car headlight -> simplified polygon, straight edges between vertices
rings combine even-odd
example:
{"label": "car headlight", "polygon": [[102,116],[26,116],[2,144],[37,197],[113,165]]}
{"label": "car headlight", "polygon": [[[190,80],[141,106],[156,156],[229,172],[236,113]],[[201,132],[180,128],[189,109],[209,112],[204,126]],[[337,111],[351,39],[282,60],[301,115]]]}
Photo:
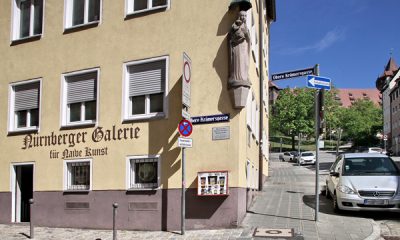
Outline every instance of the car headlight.
{"label": "car headlight", "polygon": [[341,192],[347,194],[356,194],[354,190],[344,185],[338,185],[337,189]]}

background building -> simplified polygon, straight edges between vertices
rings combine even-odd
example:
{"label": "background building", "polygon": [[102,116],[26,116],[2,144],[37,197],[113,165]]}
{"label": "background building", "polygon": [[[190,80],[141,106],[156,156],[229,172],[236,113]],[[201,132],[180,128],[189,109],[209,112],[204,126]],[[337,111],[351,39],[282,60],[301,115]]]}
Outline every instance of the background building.
{"label": "background building", "polygon": [[[387,149],[390,149],[394,152],[398,152],[395,148],[399,149],[398,130],[398,121],[396,105],[392,105],[392,100],[397,102],[396,91],[397,93],[398,84],[397,82],[400,76],[399,68],[394,60],[391,56],[384,69],[383,73],[378,77],[376,81],[376,85],[377,89],[381,92],[382,96],[383,120],[383,133],[386,137],[387,141]],[[392,134],[395,127],[397,134]]]}
{"label": "background building", "polygon": [[[36,225],[45,226],[96,228],[111,228],[112,203],[119,203],[117,225],[121,229],[164,230],[180,229],[182,174],[182,151],[177,145],[179,135],[177,127],[182,118],[182,81],[191,81],[191,92],[189,112],[197,124],[193,126],[193,147],[186,150],[186,227],[191,228],[220,227],[235,226],[240,223],[254,195],[268,174],[268,153],[266,149],[268,134],[268,95],[267,90],[270,24],[275,20],[275,1],[235,1],[161,0],[157,1],[125,0],[114,1],[100,0],[65,1],[53,0],[13,0],[0,2],[0,51],[2,55],[0,67],[0,142],[0,223],[29,221],[32,217]],[[249,70],[250,89],[245,108],[236,108],[228,85],[229,65],[228,33],[238,16],[239,9],[253,6],[247,10],[247,25],[251,35],[251,56]],[[183,78],[184,52],[190,57],[191,69],[187,72],[191,79]],[[33,217],[29,215],[29,198],[34,198]]]}
{"label": "background building", "polygon": [[382,105],[382,98],[380,92],[376,89],[337,89],[337,96],[335,96],[336,100],[338,100],[341,106],[347,108],[351,106],[356,100],[368,100],[372,101],[375,105],[380,106]]}

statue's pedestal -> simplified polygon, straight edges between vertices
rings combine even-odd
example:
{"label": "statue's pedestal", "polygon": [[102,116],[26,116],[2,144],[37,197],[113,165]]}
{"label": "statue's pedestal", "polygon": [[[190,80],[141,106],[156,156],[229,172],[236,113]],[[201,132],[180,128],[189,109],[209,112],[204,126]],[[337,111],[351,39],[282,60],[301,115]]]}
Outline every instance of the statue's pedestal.
{"label": "statue's pedestal", "polygon": [[233,87],[230,89],[230,93],[233,104],[235,109],[241,109],[245,107],[247,102],[247,99],[249,92],[250,87],[248,86],[236,86],[238,87]]}

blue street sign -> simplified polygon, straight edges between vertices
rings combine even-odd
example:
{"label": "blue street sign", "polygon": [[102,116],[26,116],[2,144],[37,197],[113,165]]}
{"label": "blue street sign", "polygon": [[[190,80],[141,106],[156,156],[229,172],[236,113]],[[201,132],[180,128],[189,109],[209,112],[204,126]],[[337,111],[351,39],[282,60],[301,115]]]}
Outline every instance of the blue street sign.
{"label": "blue street sign", "polygon": [[312,75],[308,75],[310,76],[307,76],[307,87],[310,88],[322,89],[329,90],[331,89],[331,79],[329,78],[317,76]]}

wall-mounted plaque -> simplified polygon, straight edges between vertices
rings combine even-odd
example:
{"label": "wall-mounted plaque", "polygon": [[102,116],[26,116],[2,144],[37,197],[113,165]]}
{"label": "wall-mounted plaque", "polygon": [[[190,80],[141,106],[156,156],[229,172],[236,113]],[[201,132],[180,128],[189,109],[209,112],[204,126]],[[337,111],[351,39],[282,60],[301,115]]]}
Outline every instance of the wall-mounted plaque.
{"label": "wall-mounted plaque", "polygon": [[226,126],[222,127],[216,127],[212,128],[212,140],[223,140],[230,139],[230,128],[229,126]]}

